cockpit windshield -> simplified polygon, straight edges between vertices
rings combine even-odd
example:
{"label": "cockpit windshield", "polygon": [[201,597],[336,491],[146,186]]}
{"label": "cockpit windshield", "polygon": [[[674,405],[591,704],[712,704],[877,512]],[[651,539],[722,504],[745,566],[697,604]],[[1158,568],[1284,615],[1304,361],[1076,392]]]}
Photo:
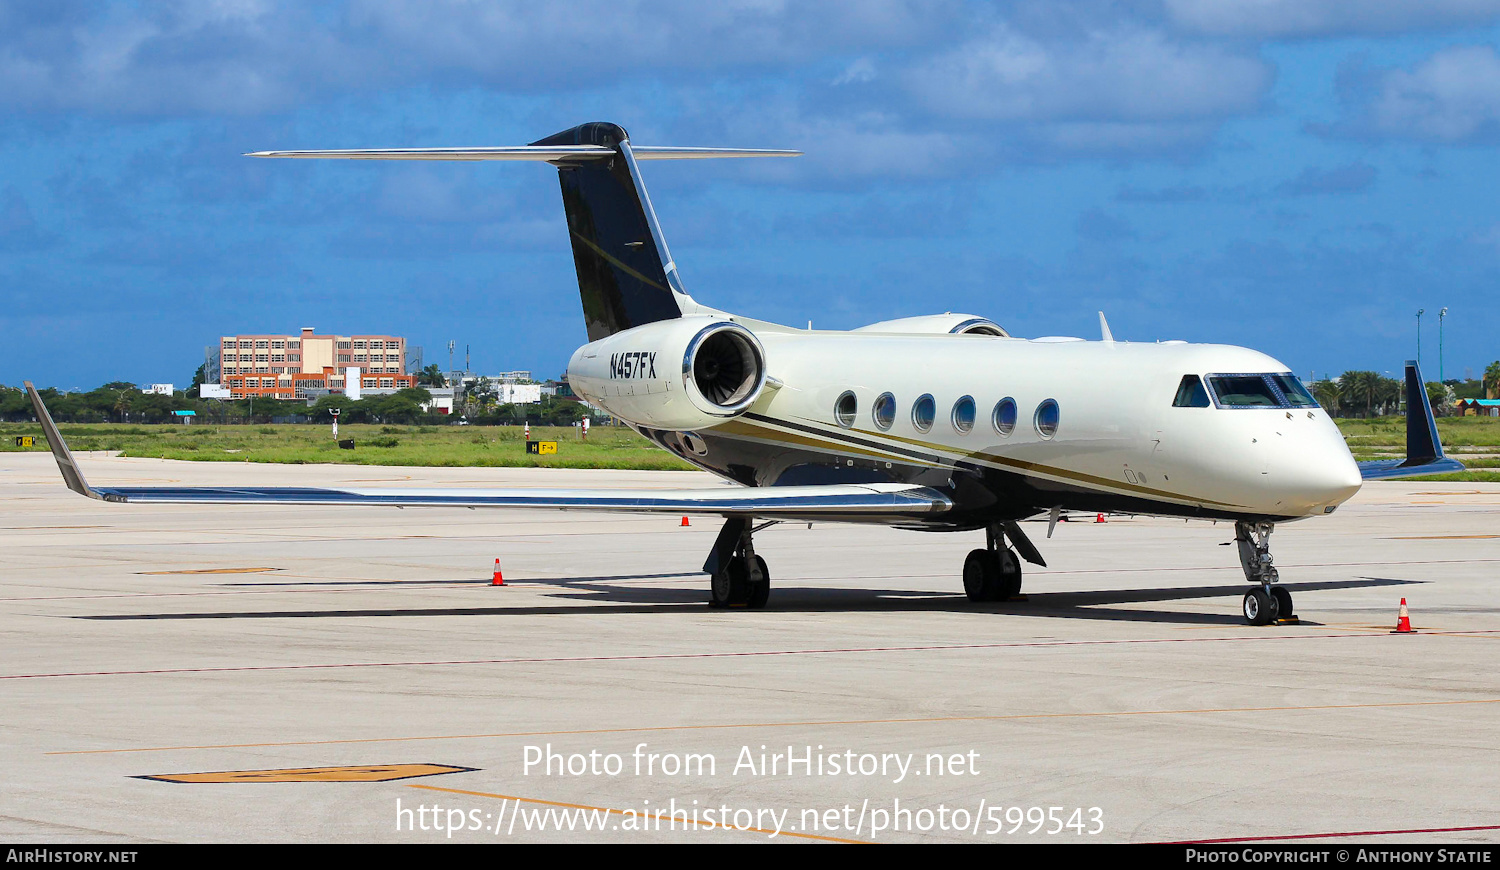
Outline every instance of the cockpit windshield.
{"label": "cockpit windshield", "polygon": [[1220,407],[1231,408],[1290,408],[1317,407],[1317,403],[1295,375],[1288,373],[1271,374],[1225,374],[1209,375],[1207,379]]}
{"label": "cockpit windshield", "polygon": [[1317,402],[1296,376],[1291,374],[1276,374],[1271,376],[1272,381],[1282,393],[1290,406],[1295,407],[1317,407]]}

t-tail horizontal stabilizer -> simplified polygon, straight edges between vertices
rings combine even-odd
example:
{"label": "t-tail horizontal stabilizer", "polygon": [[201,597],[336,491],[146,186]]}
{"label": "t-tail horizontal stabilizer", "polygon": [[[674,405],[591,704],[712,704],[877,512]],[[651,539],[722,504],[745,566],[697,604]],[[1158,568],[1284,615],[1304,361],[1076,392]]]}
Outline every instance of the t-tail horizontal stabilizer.
{"label": "t-tail horizontal stabilizer", "polygon": [[1405,378],[1407,413],[1406,422],[1406,458],[1399,460],[1372,460],[1358,463],[1362,478],[1366,480],[1404,478],[1467,470],[1461,463],[1445,456],[1418,363],[1408,359],[1405,366]]}

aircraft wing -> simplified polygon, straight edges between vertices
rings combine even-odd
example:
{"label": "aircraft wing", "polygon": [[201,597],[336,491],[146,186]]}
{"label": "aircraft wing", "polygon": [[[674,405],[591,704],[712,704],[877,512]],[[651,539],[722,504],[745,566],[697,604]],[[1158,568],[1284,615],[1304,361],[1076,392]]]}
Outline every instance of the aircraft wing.
{"label": "aircraft wing", "polygon": [[1407,405],[1406,430],[1406,458],[1359,462],[1361,477],[1366,480],[1407,478],[1434,474],[1464,471],[1466,467],[1456,460],[1446,457],[1438,433],[1435,420],[1417,361],[1407,360],[1405,367],[1405,381]]}
{"label": "aircraft wing", "polygon": [[896,517],[945,512],[954,506],[948,496],[931,488],[906,484],[858,484],[751,488],[738,486],[688,490],[384,488],[246,487],[90,487],[32,383],[24,384],[67,486],[76,493],[108,502],[170,504],[245,504],[289,503],[313,505],[354,504],[412,507],[422,506],[540,508],[681,514],[713,514],[795,519],[845,517],[870,520],[882,515]]}

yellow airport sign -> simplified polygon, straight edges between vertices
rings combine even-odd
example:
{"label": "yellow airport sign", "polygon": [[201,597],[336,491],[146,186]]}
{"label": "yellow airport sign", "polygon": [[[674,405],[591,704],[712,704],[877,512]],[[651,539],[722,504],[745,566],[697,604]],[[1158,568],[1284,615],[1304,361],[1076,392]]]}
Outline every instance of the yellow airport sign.
{"label": "yellow airport sign", "polygon": [[556,441],[527,441],[527,454],[543,455],[552,454],[556,454],[558,445]]}
{"label": "yellow airport sign", "polygon": [[152,775],[140,776],[136,778],[178,783],[313,782],[379,782],[476,770],[472,768],[430,764],[393,764],[384,765],[324,767],[291,769],[252,770]]}
{"label": "yellow airport sign", "polygon": [[31,447],[35,445],[35,441],[34,436],[15,436],[15,445],[18,447]]}

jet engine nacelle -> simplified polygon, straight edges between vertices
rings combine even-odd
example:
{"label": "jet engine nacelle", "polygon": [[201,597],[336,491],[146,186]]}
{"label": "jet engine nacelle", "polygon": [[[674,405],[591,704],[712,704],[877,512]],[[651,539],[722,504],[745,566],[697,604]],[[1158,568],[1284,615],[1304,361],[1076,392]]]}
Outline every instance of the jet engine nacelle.
{"label": "jet engine nacelle", "polygon": [[858,328],[854,331],[906,334],[972,334],[1008,337],[1009,333],[989,319],[967,314],[944,313],[939,315],[918,316],[878,322]]}
{"label": "jet engine nacelle", "polygon": [[745,327],[721,318],[687,317],[660,321],[625,330],[578,348],[566,369],[571,389],[583,398],[625,420],[655,428],[683,430],[705,429],[744,412],[759,398],[766,381],[765,353],[760,341]]}

